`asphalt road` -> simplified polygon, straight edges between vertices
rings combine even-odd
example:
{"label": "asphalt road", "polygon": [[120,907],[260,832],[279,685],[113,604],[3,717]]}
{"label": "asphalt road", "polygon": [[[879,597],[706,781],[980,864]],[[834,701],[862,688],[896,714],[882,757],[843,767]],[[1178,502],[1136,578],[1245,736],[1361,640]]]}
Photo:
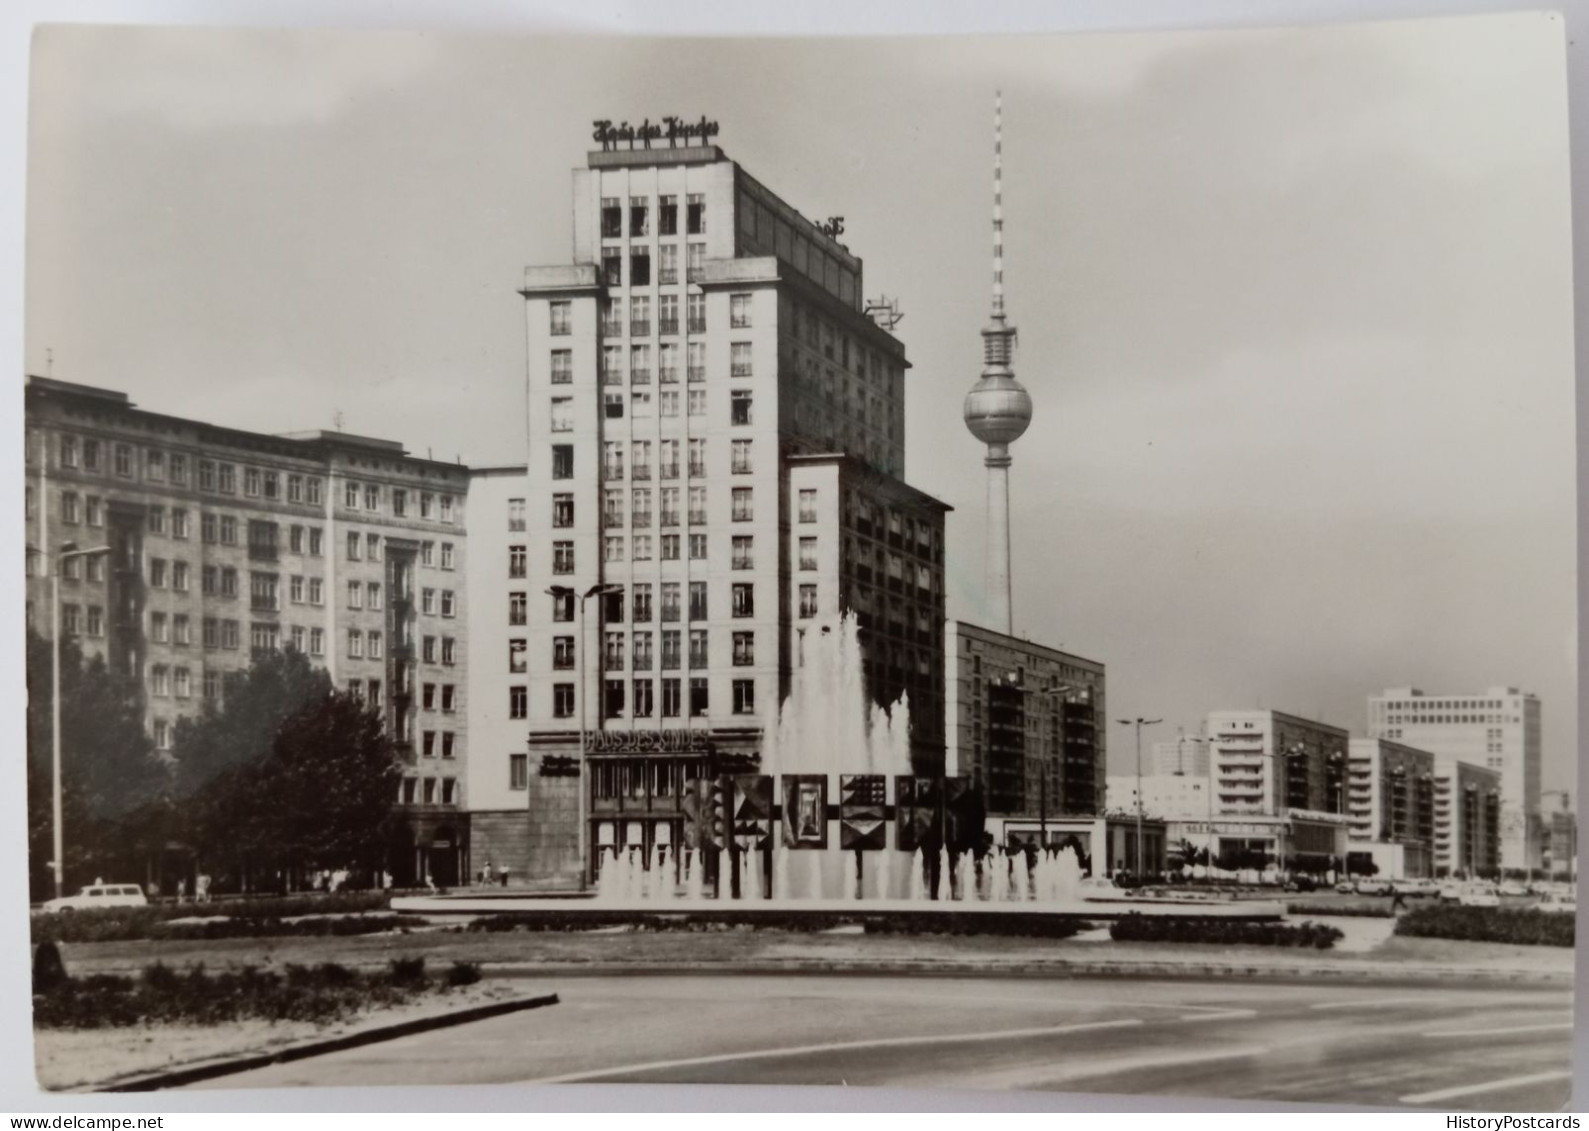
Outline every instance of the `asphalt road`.
{"label": "asphalt road", "polygon": [[525,992],[557,992],[560,1005],[214,1080],[201,1087],[600,1082],[874,1085],[923,1089],[1021,1089],[1491,1111],[1560,1111],[1569,1101],[1571,993],[1560,989],[1428,985],[1375,987],[1219,981],[1062,980],[851,976],[647,976],[522,978]]}

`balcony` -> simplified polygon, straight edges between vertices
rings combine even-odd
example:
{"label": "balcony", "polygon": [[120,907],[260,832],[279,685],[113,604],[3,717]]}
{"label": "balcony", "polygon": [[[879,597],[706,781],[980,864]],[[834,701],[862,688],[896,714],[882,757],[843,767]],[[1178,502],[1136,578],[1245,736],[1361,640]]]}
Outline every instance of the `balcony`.
{"label": "balcony", "polygon": [[703,317],[692,317],[687,320],[687,328],[689,333],[693,334],[704,333],[706,330],[706,319]]}
{"label": "balcony", "polygon": [[634,337],[646,337],[650,336],[651,330],[651,323],[649,319],[633,319],[630,323],[630,334]]}
{"label": "balcony", "polygon": [[[677,335],[679,331],[679,320],[676,318],[665,318],[659,319],[658,326],[659,334],[665,336]],[[661,281],[665,283],[673,281],[669,279],[665,278]]]}

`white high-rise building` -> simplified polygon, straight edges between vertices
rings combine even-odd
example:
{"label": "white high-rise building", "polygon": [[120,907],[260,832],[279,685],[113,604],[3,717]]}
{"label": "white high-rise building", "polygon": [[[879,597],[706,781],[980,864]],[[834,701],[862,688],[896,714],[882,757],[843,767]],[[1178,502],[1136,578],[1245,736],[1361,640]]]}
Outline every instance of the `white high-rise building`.
{"label": "white high-rise building", "polygon": [[1368,700],[1368,734],[1430,751],[1442,759],[1463,762],[1499,773],[1501,796],[1500,835],[1502,869],[1533,869],[1541,866],[1539,824],[1541,755],[1541,704],[1537,696],[1514,687],[1493,686],[1483,691],[1463,694],[1431,694],[1412,687],[1391,688]]}
{"label": "white high-rise building", "polygon": [[944,504],[904,484],[905,347],[864,296],[861,260],[838,241],[841,223],[813,224],[706,140],[716,128],[705,123],[654,147],[607,138],[573,174],[572,262],[526,269],[527,469],[482,481],[482,608],[499,621],[480,638],[483,756],[476,852],[540,882],[590,875],[601,848],[678,846],[689,822],[687,782],[757,767],[762,733],[789,688],[801,633],[849,611],[859,620],[868,692],[881,704],[909,695],[913,762],[921,773],[941,772],[944,755]]}
{"label": "white high-rise building", "polygon": [[1175,739],[1152,742],[1144,768],[1144,775],[1167,776],[1188,776],[1207,777],[1209,769],[1208,741],[1204,736],[1182,734]]}

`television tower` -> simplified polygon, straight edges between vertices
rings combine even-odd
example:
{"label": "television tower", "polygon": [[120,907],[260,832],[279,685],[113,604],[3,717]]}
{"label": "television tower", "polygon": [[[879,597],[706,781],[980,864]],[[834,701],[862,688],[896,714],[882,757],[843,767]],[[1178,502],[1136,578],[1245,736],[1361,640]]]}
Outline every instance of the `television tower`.
{"label": "television tower", "polygon": [[981,376],[964,401],[963,416],[970,433],[987,446],[987,528],[986,589],[989,596],[992,628],[1001,633],[1012,634],[1012,610],[1009,519],[1009,471],[1012,461],[1008,446],[1025,433],[1031,421],[1032,403],[1029,394],[1015,378],[1011,366],[1016,330],[1005,322],[1003,280],[1002,153],[1002,95],[996,93],[995,112],[992,309],[988,325],[982,330],[984,358]]}

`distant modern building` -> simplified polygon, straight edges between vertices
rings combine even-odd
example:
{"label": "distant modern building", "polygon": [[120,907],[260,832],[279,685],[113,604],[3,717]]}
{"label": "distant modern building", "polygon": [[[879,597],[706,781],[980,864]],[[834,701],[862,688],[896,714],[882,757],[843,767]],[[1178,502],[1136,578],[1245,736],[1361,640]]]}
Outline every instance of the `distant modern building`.
{"label": "distant modern building", "polygon": [[[1210,779],[1206,773],[1202,776],[1157,773],[1145,775],[1140,779],[1142,810],[1148,816],[1170,821],[1207,819],[1211,812]],[[1108,809],[1115,812],[1136,813],[1138,804],[1138,779],[1133,775],[1110,775],[1107,780]]]}
{"label": "distant modern building", "polygon": [[[31,376],[25,389],[28,624],[46,637],[51,633],[49,572],[60,565],[62,632],[142,685],[148,727],[158,749],[170,749],[176,720],[194,717],[221,698],[224,674],[246,668],[258,653],[291,646],[328,670],[336,684],[378,705],[407,766],[398,800],[402,817],[388,864],[398,882],[454,882],[468,859],[463,787],[468,763],[464,702],[468,685],[465,508],[470,476],[462,466],[411,457],[399,443],[333,431],[275,437],[139,409],[121,392]],[[79,548],[109,547],[106,557],[58,558],[69,542]]]}
{"label": "distant modern building", "polygon": [[1207,778],[1209,768],[1208,742],[1205,736],[1182,734],[1175,739],[1152,742],[1144,766],[1144,775],[1165,776],[1181,775]]}
{"label": "distant modern building", "polygon": [[[1207,716],[1215,811],[1212,833],[1217,842],[1216,852],[1281,862],[1283,866],[1325,873],[1346,853],[1348,819],[1346,796],[1348,731],[1274,710],[1215,710]],[[1205,822],[1202,832],[1211,835]]]}
{"label": "distant modern building", "polygon": [[1541,704],[1537,696],[1514,687],[1495,686],[1470,694],[1429,694],[1412,687],[1392,688],[1368,700],[1368,728],[1370,736],[1392,739],[1431,752],[1439,757],[1497,771],[1501,785],[1501,867],[1510,870],[1534,869],[1541,866],[1540,804],[1542,743]]}
{"label": "distant modern building", "polygon": [[[573,262],[526,269],[523,287],[527,332],[526,576],[507,596],[525,603],[525,623],[509,625],[508,654],[519,658],[506,692],[525,695],[528,792],[557,775],[583,774],[583,798],[557,802],[530,870],[539,878],[579,872],[577,842],[584,840],[587,876],[601,847],[675,845],[683,832],[685,784],[695,778],[757,765],[761,734],[790,688],[797,636],[806,626],[851,610],[859,617],[869,693],[882,704],[909,693],[913,764],[923,773],[943,766],[944,517],[948,507],[903,483],[906,356],[889,312],[864,300],[862,263],[825,227],[807,220],[713,145],[691,137],[682,145],[597,150],[573,175]],[[511,759],[520,749],[508,734],[491,747],[493,759]],[[510,764],[485,771],[511,782]]]}
{"label": "distant modern building", "polygon": [[1577,834],[1575,813],[1571,809],[1570,797],[1566,791],[1559,791],[1560,805],[1546,809],[1543,820],[1545,865],[1550,875],[1559,878],[1576,878]]}
{"label": "distant modern building", "polygon": [[1448,758],[1437,758],[1435,765],[1435,833],[1434,860],[1436,876],[1497,877],[1502,869],[1502,793],[1500,775],[1497,771]]}
{"label": "distant modern building", "polygon": [[970,776],[981,786],[989,815],[1025,817],[1102,814],[1105,804],[1107,694],[1104,664],[961,621],[949,621],[945,634],[949,734],[946,758],[949,773]]}
{"label": "distant modern building", "polygon": [[1430,877],[1436,875],[1435,848],[1437,842],[1450,844],[1450,804],[1439,808],[1444,818],[1437,821],[1436,758],[1430,753],[1384,739],[1353,739],[1349,743],[1348,809],[1351,822],[1349,853],[1359,853],[1374,861],[1379,876],[1396,879]]}

